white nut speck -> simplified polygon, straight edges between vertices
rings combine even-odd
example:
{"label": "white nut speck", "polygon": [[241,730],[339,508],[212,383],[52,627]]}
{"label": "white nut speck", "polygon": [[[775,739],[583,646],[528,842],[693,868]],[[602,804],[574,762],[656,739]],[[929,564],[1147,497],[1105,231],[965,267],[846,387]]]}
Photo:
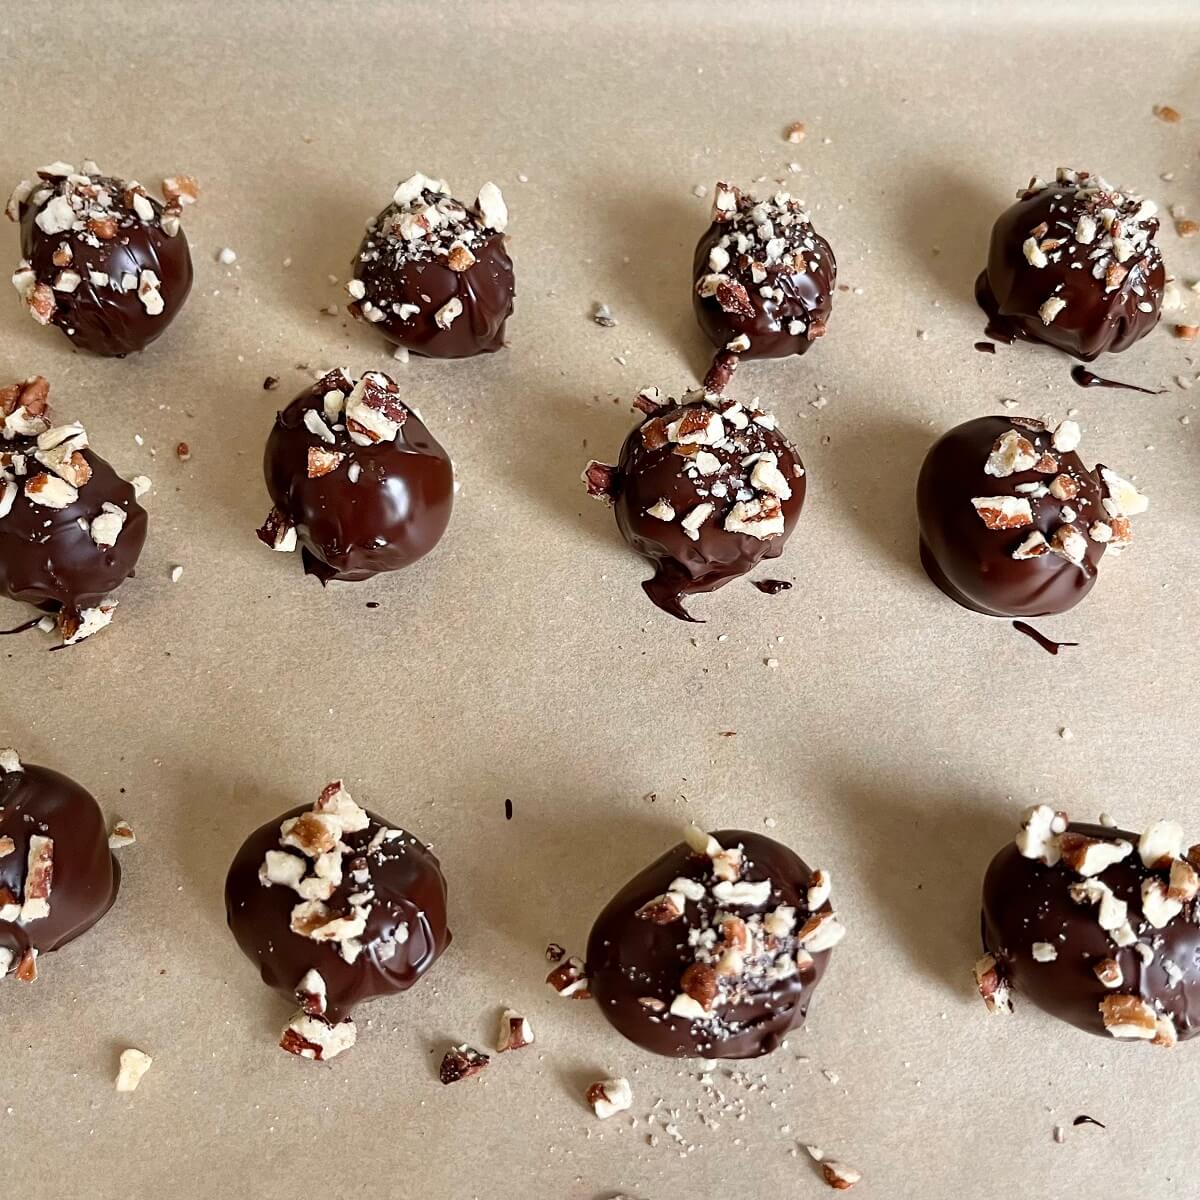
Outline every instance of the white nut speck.
{"label": "white nut speck", "polygon": [[142,1078],[150,1067],[153,1061],[150,1056],[135,1048],[128,1048],[121,1053],[119,1070],[116,1081],[116,1089],[120,1092],[133,1092],[138,1086]]}

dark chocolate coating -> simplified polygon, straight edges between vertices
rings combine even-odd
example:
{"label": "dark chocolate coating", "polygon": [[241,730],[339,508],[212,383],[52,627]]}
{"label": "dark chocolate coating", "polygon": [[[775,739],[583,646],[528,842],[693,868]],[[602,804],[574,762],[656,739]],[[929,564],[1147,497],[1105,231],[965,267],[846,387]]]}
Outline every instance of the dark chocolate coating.
{"label": "dark chocolate coating", "polygon": [[[1166,272],[1158,246],[1151,240],[1146,251],[1125,262],[1128,273],[1115,290],[1106,291],[1106,279],[1093,277],[1091,255],[1099,243],[1080,245],[1072,235],[1083,208],[1075,185],[1063,183],[1027,193],[997,219],[991,237],[987,265],[976,283],[976,298],[989,317],[989,331],[1009,341],[1018,338],[1043,342],[1087,362],[1103,353],[1124,351],[1152,330],[1159,320]],[[1037,269],[1027,261],[1023,248],[1025,241],[1043,222],[1049,227],[1046,237],[1065,239],[1062,248],[1050,252],[1046,266]],[[1048,325],[1039,314],[1039,307],[1052,295],[1061,296],[1067,304]],[[1144,302],[1152,307],[1148,313],[1137,307]],[[1148,222],[1157,231],[1158,221]]]}
{"label": "dark chocolate coating", "polygon": [[0,858],[0,885],[20,901],[25,884],[30,836],[39,835],[53,840],[53,864],[48,916],[25,923],[0,922],[0,946],[16,952],[13,969],[21,951],[30,945],[42,955],[57,949],[86,932],[106,914],[116,899],[120,882],[120,868],[109,848],[105,819],[95,799],[77,783],[54,770],[26,763],[21,771],[0,772],[0,837],[10,837],[16,850]]}
{"label": "dark chocolate coating", "polygon": [[[446,922],[447,888],[436,856],[409,833],[387,843],[368,857],[369,885],[376,894],[362,939],[362,950],[353,965],[344,960],[333,943],[316,941],[291,931],[291,911],[302,900],[293,889],[281,885],[263,886],[258,875],[268,850],[280,850],[280,823],[312,810],[304,804],[264,824],[247,838],[235,857],[225,883],[227,923],[244,954],[258,967],[264,983],[293,1000],[297,985],[311,968],[319,972],[327,985],[326,1019],[333,1024],[350,1016],[355,1005],[376,997],[402,992],[416,984],[451,942]],[[363,832],[343,833],[341,841],[353,850],[363,850],[386,822],[369,811],[370,824]],[[344,906],[352,885],[348,878],[327,903],[334,912]],[[409,929],[407,941],[393,940],[402,925]],[[379,956],[380,944],[395,948],[390,957]]]}
{"label": "dark chocolate coating", "polygon": [[[20,208],[22,256],[29,261],[39,281],[51,284],[62,269],[51,261],[56,250],[65,240],[73,252],[71,268],[80,274],[81,282],[73,293],[54,292],[56,308],[51,320],[77,347],[102,356],[122,357],[142,350],[158,339],[183,307],[192,286],[193,271],[188,242],[182,229],[169,237],[157,223],[164,208],[159,201],[147,196],[157,215],[154,223],[143,223],[120,199],[125,183],[117,178],[95,177],[114,192],[114,209],[119,215],[119,228],[115,239],[101,241],[78,230],[48,235],[34,223],[39,210],[24,202]],[[127,273],[138,277],[146,269],[158,275],[164,307],[161,313],[151,316],[135,290],[119,292],[112,287],[92,284],[89,272],[99,272],[119,280]]]}
{"label": "dark chocolate coating", "polygon": [[[411,409],[394,441],[381,441],[366,447],[355,444],[343,429],[335,432],[336,443],[330,446],[304,426],[304,414],[309,408],[321,412],[323,398],[315,386],[302,393],[278,415],[264,451],[264,474],[273,504],[295,524],[306,572],[327,580],[359,581],[412,564],[433,549],[448,527],[453,503],[454,475],[449,456]],[[306,470],[310,446],[348,454],[346,462],[329,474],[310,479]],[[358,462],[361,472],[357,483],[350,483],[348,463]]]}
{"label": "dark chocolate coating", "polygon": [[[702,448],[715,454],[727,466],[720,475],[696,481],[683,472],[688,460],[677,455],[671,443],[652,449],[645,446],[640,427],[630,432],[622,448],[614,506],[619,530],[631,547],[655,565],[655,576],[641,585],[655,605],[681,620],[694,621],[681,604],[684,597],[716,589],[754,569],[761,561],[780,557],[804,503],[807,475],[796,476],[793,468],[803,468],[799,453],[778,430],[767,430],[753,423],[748,427],[749,449],[731,452],[708,446]],[[791,498],[781,501],[785,527],[782,535],[764,539],[723,529],[724,520],[735,501],[734,494],[722,499],[698,491],[719,478],[745,474],[738,465],[744,454],[766,450],[775,454],[791,488]],[[715,512],[700,528],[698,540],[688,538],[679,519],[701,502],[715,503]],[[668,500],[678,517],[668,522],[649,516],[647,511],[661,499]],[[703,402],[672,406],[661,414],[662,421],[673,422],[685,407],[704,407]]]}
{"label": "dark chocolate coating", "polygon": [[[1200,1032],[1200,926],[1196,922],[1196,902],[1191,903],[1162,929],[1153,929],[1141,919],[1141,882],[1152,875],[1165,880],[1165,873],[1145,868],[1137,851],[1138,834],[1097,825],[1072,823],[1069,830],[1102,841],[1125,839],[1136,849],[1096,877],[1129,906],[1129,920],[1139,937],[1154,948],[1154,958],[1148,966],[1134,946],[1118,947],[1098,922],[1096,906],[1074,902],[1068,887],[1082,878],[1061,861],[1053,867],[1024,857],[1011,842],[995,856],[986,873],[982,897],[982,932],[985,949],[996,958],[1012,987],[1045,1011],[1085,1031],[1109,1037],[1098,1006],[1107,995],[1134,995],[1158,1007],[1172,1018],[1180,1041]],[[1093,965],[1106,958],[1119,962],[1125,982],[1111,991],[1096,976]],[[1058,958],[1049,962],[1034,961],[1031,950],[1036,941],[1055,945]],[[1162,964],[1171,960],[1183,973],[1175,987]]]}
{"label": "dark chocolate coating", "polygon": [[1061,465],[1058,473],[1070,475],[1079,486],[1079,495],[1066,503],[1046,494],[1034,506],[1035,524],[1018,529],[990,530],[972,505],[973,498],[1015,494],[1015,485],[1034,482],[1047,483],[1055,476],[1024,470],[1000,479],[986,474],[983,468],[997,439],[1014,428],[1041,449],[1050,447],[1050,435],[1017,425],[1007,418],[992,416],[971,420],[950,430],[929,450],[919,475],[917,496],[921,562],[932,580],[955,602],[986,615],[1014,617],[1049,615],[1066,611],[1083,599],[1093,585],[1105,545],[1088,538],[1084,562],[1078,566],[1055,554],[1017,561],[1012,552],[1036,528],[1048,538],[1063,522],[1060,514],[1065,503],[1079,514],[1076,525],[1085,529],[1092,520],[1105,520],[1099,475],[1088,470],[1075,452],[1054,453]]}
{"label": "dark chocolate coating", "polygon": [[[146,538],[147,514],[135,498],[133,486],[116,473],[106,461],[89,448],[81,452],[92,470],[90,480],[78,489],[78,500],[64,509],[50,509],[27,499],[22,486],[8,515],[0,519],[0,595],[27,602],[49,612],[95,607],[133,573]],[[100,514],[105,501],[117,505],[128,515],[114,546],[98,547],[87,528],[80,528],[79,520],[89,523]],[[29,454],[29,474],[43,470],[32,457],[37,439],[20,437],[10,440],[0,440],[0,455],[12,452]]]}
{"label": "dark chocolate coating", "polygon": [[[730,231],[730,223],[714,222],[700,239],[694,256],[692,302],[699,326],[716,348],[723,348],[738,335],[745,334],[751,341],[748,349],[738,352],[742,358],[773,358],[805,354],[818,339],[810,333],[815,321],[823,332],[831,313],[837,274],[835,257],[829,243],[808,225],[804,225],[804,258],[817,266],[802,273],[778,263],[767,266],[767,280],[756,284],[751,277],[748,257],[741,266],[736,255],[726,272],[744,286],[754,315],[749,316],[724,311],[716,296],[702,297],[696,287],[702,277],[710,273],[709,254],[718,241]],[[779,287],[785,295],[782,302],[760,295],[761,286]],[[795,334],[788,333],[789,322],[800,319],[805,329]]]}
{"label": "dark chocolate coating", "polygon": [[[684,918],[662,925],[635,915],[642,906],[666,892],[673,879],[685,877],[704,882],[711,880],[711,861],[681,842],[639,873],[614,896],[595,921],[587,945],[588,986],[602,1013],[621,1034],[649,1052],[666,1056],[737,1059],[757,1057],[774,1051],[789,1031],[804,1022],[813,991],[825,970],[831,950],[814,953],[811,969],[766,986],[743,1001],[720,1009],[721,1021],[701,1023],[649,1009],[639,1001],[653,997],[669,1007],[679,991],[682,974],[694,961],[695,951],[688,941],[689,928],[705,925],[720,907],[709,895],[701,902],[688,901]],[[746,863],[742,878],[751,882],[769,878],[775,883],[768,903],[758,909],[740,907],[729,910],[740,915],[770,911],[780,905],[795,906],[801,925],[808,914],[807,889],[813,872],[791,849],[763,835],[741,830],[721,830],[712,834],[725,848],[744,847]],[[819,911],[831,910],[827,900]]]}
{"label": "dark chocolate coating", "polygon": [[[515,293],[514,271],[503,233],[492,231],[471,249],[477,260],[467,271],[453,271],[439,258],[410,259],[399,263],[376,232],[368,231],[352,264],[353,277],[365,284],[368,298],[386,314],[381,322],[365,322],[359,302],[348,305],[352,314],[379,331],[389,341],[419,355],[450,360],[497,351],[503,347],[506,321],[512,313]],[[445,330],[438,326],[434,316],[453,297],[462,303],[463,311]],[[416,305],[421,311],[403,320],[391,306]],[[393,210],[391,205],[377,217],[377,224]]]}

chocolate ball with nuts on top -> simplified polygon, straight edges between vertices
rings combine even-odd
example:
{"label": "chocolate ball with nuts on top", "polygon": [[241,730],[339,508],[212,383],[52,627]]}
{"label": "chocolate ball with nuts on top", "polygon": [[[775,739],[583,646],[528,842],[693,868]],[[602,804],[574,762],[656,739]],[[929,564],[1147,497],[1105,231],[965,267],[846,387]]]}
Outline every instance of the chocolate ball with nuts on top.
{"label": "chocolate ball with nuts on top", "polygon": [[434,548],[449,525],[455,487],[453,464],[415,412],[403,402],[397,382],[379,372],[367,372],[357,381],[339,368],[328,373],[278,414],[264,454],[264,473],[274,507],[257,535],[269,547],[286,552],[300,547],[305,572],[322,580],[360,581],[411,565]]}
{"label": "chocolate ball with nuts on top", "polygon": [[76,939],[98,922],[114,904],[120,885],[120,869],[111,851],[103,814],[95,799],[77,783],[54,770],[21,761],[14,749],[0,749],[0,981],[9,973],[25,983],[36,980],[40,958]]}
{"label": "chocolate ball with nuts on top", "polygon": [[418,173],[398,185],[391,203],[371,221],[352,266],[352,277],[348,284],[350,314],[371,325],[403,351],[436,358],[462,358],[501,349],[515,294],[513,266],[504,240],[509,214],[498,186],[485,182],[473,207],[452,198],[447,184]]}
{"label": "chocolate ball with nuts on top", "polygon": [[998,218],[992,232],[987,264],[976,284],[976,298],[989,318],[988,334],[1010,342],[1017,337],[1043,342],[1087,362],[1106,352],[1122,352],[1151,331],[1159,320],[1166,278],[1161,253],[1154,239],[1159,227],[1155,203],[1120,190],[1087,172],[1059,169],[1054,184],[1035,178],[1017,193],[1017,201]]}
{"label": "chocolate ball with nuts on top", "polygon": [[634,403],[647,418],[628,435],[616,467],[591,461],[582,476],[590,494],[613,504],[619,529],[631,547],[655,565],[655,576],[641,585],[655,605],[682,620],[694,621],[682,604],[685,596],[716,589],[744,575],[763,561],[780,556],[800,514],[807,480],[798,452],[778,428],[773,415],[702,388],[681,400],[662,400],[656,388],[644,390]]}
{"label": "chocolate ball with nuts on top", "polygon": [[1035,418],[982,417],[965,423],[946,433],[928,452],[918,480],[917,497],[921,561],[932,581],[960,605],[988,615],[1008,617],[1038,616],[1065,612],[1084,598],[1094,585],[1102,556],[1123,550],[1133,540],[1131,518],[1147,509],[1149,502],[1130,482],[1103,466],[1087,469],[1076,452],[1081,429],[1070,419],[1051,429]]}
{"label": "chocolate ball with nuts on top", "polygon": [[684,842],[672,848],[623,887],[598,916],[588,942],[587,967],[590,990],[602,1013],[621,1034],[652,1053],[677,1057],[748,1059],[775,1051],[790,1030],[803,1023],[814,992],[845,929],[830,907],[830,873],[811,869],[786,846],[762,835],[740,830],[722,830],[709,834],[691,825]]}
{"label": "chocolate ball with nuts on top", "polygon": [[136,499],[150,482],[141,477],[126,482],[90,446],[86,430],[80,423],[57,421],[49,404],[49,383],[40,376],[0,389],[0,596],[31,604],[54,617],[67,645],[78,641],[108,625],[116,606],[115,589],[133,574],[146,538],[147,515]]}
{"label": "chocolate ball with nuts on top", "polygon": [[60,161],[38,170],[36,180],[20,182],[8,202],[7,216],[20,223],[23,256],[12,281],[32,317],[42,325],[55,324],[75,345],[98,355],[121,357],[144,349],[162,335],[186,302],[193,278],[189,247],[180,223],[181,206],[196,200],[196,182],[186,175],[163,180],[165,205],[149,195],[139,183],[101,174],[95,163],[85,162],[81,170]]}
{"label": "chocolate ball with nuts on top", "polygon": [[801,204],[783,190],[762,201],[727,183],[718,183],[714,195],[713,222],[696,247],[693,271],[693,305],[702,330],[717,349],[726,349],[746,358],[770,358],[804,354],[826,332],[837,275],[836,262],[830,245],[816,232]]}
{"label": "chocolate ball with nuts on top", "polygon": [[422,842],[357,804],[339,779],[326,786],[315,804],[296,808],[263,825],[246,839],[229,869],[225,892],[228,924],[242,950],[258,969],[264,982],[301,1006],[285,1030],[280,1045],[289,1052],[310,1059],[328,1059],[355,1044],[356,1030],[351,1014],[360,1002],[405,991],[417,983],[451,942],[446,916],[446,883],[436,857]]}
{"label": "chocolate ball with nuts on top", "polygon": [[1200,1033],[1200,903],[1200,847],[1186,848],[1181,827],[1172,821],[1155,821],[1140,836],[1108,824],[1076,824],[1046,804],[1025,809],[1015,841],[996,854],[985,875],[982,898],[982,931],[985,954],[975,966],[976,982],[991,1013],[1011,1012],[1014,994],[1025,998],[1048,1013],[1089,1033],[1169,1046]]}

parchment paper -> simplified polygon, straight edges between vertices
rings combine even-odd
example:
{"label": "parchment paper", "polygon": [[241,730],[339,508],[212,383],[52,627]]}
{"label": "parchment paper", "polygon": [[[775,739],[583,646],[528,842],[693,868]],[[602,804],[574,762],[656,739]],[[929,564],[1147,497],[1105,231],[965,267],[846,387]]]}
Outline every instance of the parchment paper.
{"label": "parchment paper", "polygon": [[[198,273],[190,305],[162,342],[127,362],[86,358],[23,314],[14,295],[0,304],[5,379],[40,372],[118,470],[152,476],[150,541],[111,630],[61,655],[36,633],[1,641],[0,742],[76,778],[137,830],[117,907],[88,937],[43,960],[37,985],[0,984],[5,1192],[14,1197],[554,1197],[814,1197],[828,1194],[803,1146],[812,1143],[864,1171],[863,1197],[1126,1197],[1192,1195],[1200,1046],[1163,1051],[1086,1037],[1021,1004],[1013,1021],[989,1021],[971,986],[982,870],[1026,803],[1049,799],[1088,819],[1105,809],[1131,827],[1171,814],[1200,840],[1195,741],[1200,399],[1200,354],[1164,327],[1099,373],[1168,390],[1160,397],[1076,389],[1065,357],[1028,345],[975,354],[983,323],[971,295],[992,220],[1029,176],[1069,164],[1198,212],[1198,12],[1189,4],[689,4],[128,3],[4,8],[2,186],[59,157],[150,181],[182,169],[201,179],[202,201],[185,215]],[[638,586],[646,570],[577,481],[584,459],[616,455],[639,387],[687,388],[707,361],[688,298],[691,249],[708,219],[694,186],[784,176],[836,250],[842,283],[826,339],[803,360],[746,365],[735,387],[774,408],[809,465],[809,502],[776,574],[796,587],[772,599],[739,582],[692,605],[707,624],[686,627],[653,609]],[[808,1027],[773,1057],[739,1066],[655,1061],[615,1034],[592,1005],[559,1000],[543,983],[547,940],[580,954],[592,919],[611,892],[669,845],[685,821],[770,830],[834,876],[834,900],[850,928],[815,999]],[[450,880],[454,945],[414,992],[361,1009],[359,1046],[327,1066],[298,1061],[274,1046],[289,1009],[261,984],[225,929],[221,889],[229,859],[248,831],[343,774],[355,797],[433,842]],[[956,609],[918,568],[912,494],[923,451],[941,431],[1007,399],[1031,416],[1079,409],[1084,454],[1131,472],[1153,499],[1133,546],[1075,612],[1039,626],[1080,646],[1053,659],[1009,626]],[[448,537],[424,562],[394,577],[325,590],[252,536],[268,506],[259,460],[274,411],[312,378],[298,364],[391,370],[457,461],[462,487]],[[364,221],[414,169],[445,176],[467,200],[490,177],[508,198],[519,292],[508,351],[472,362],[396,364],[372,331],[331,315]],[[527,1014],[538,1043],[449,1088],[435,1074],[450,1040],[489,1047],[501,1006]],[[614,1073],[633,1081],[633,1110],[601,1124],[581,1100],[588,1082]],[[1161,232],[1168,267],[1186,285],[1200,275],[1200,242],[1181,239]],[[114,1092],[117,1056],[128,1045],[155,1057],[136,1094]],[[611,306],[615,329],[589,319],[596,301]],[[1174,105],[1183,123],[1156,120],[1153,105]]]}

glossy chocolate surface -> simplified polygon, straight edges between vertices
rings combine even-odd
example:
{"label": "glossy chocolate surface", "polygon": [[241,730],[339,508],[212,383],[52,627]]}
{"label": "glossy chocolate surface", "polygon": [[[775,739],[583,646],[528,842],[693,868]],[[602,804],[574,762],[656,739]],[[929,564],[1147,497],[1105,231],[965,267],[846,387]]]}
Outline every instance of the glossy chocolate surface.
{"label": "glossy chocolate surface", "polygon": [[[747,919],[752,913],[767,913],[782,905],[795,907],[798,927],[809,917],[807,891],[814,873],[787,847],[764,836],[743,830],[720,830],[711,835],[725,848],[743,846],[745,881],[771,880],[770,898],[765,904],[748,907],[721,905],[709,895],[699,902],[689,900],[683,917],[663,924],[637,915],[640,908],[667,892],[675,879],[682,877],[709,885],[713,878],[712,861],[683,842],[665,853],[622,888],[597,917],[588,942],[587,961],[590,990],[602,1013],[620,1033],[647,1051],[666,1056],[741,1059],[773,1052],[790,1030],[804,1021],[814,990],[826,969],[830,950],[816,952],[800,971],[783,979],[769,980],[760,974],[750,975],[737,999],[714,1009],[716,1019],[699,1021],[671,1014],[668,1010],[680,991],[683,974],[696,961],[696,949],[689,943],[689,931],[707,928],[717,911],[727,911]],[[795,953],[795,937],[787,936],[775,944],[778,953]],[[816,910],[830,912],[828,900]]]}
{"label": "glossy chocolate surface", "polygon": [[[32,416],[21,404],[21,388],[27,396],[35,381],[0,391],[0,492],[12,487],[12,507],[0,520],[0,595],[34,605],[48,612],[77,612],[95,607],[133,573],[146,538],[147,515],[135,497],[135,489],[89,446],[79,451],[90,477],[75,489],[76,499],[59,509],[31,500],[27,487],[41,475],[53,482],[59,478],[37,459],[38,443],[35,433],[16,433],[15,428],[48,430],[60,424],[47,412]],[[106,504],[126,514],[112,545],[97,542],[93,523],[102,516]]]}
{"label": "glossy chocolate surface", "polygon": [[[277,417],[265,449],[264,472],[272,503],[293,527],[301,545],[304,569],[324,582],[331,580],[356,581],[408,566],[432,550],[448,527],[453,504],[454,474],[450,458],[412,410],[395,400],[405,415],[395,436],[364,445],[347,427],[344,416],[327,424],[334,441],[330,442],[304,424],[307,412],[323,413],[325,394],[338,388],[352,398],[352,381],[342,372],[334,372],[299,396]],[[310,449],[343,456],[334,470],[314,477],[310,474]],[[388,377],[369,373],[395,387]]]}
{"label": "glossy chocolate surface", "polygon": [[[86,174],[52,174],[41,171],[28,198],[17,202],[23,262],[13,280],[37,321],[57,325],[75,346],[99,355],[120,357],[142,350],[161,336],[186,302],[194,275],[187,240],[178,222],[178,208],[150,197],[139,185],[93,171]],[[50,217],[61,215],[61,221],[45,216],[51,205],[61,206]],[[40,219],[55,231],[49,232],[38,223]]]}
{"label": "glossy chocolate surface", "polygon": [[[806,353],[824,332],[831,313],[837,273],[832,248],[814,229],[799,204],[784,192],[761,202],[726,184],[717,184],[713,223],[697,244],[693,268],[693,306],[701,329],[717,349],[728,347],[747,358],[773,358]],[[742,335],[750,344],[733,348],[729,344]]]}
{"label": "glossy chocolate surface", "polygon": [[[502,349],[506,322],[512,312],[515,290],[513,266],[505,242],[506,211],[503,218],[451,198],[444,182],[417,176],[399,186],[396,199],[371,222],[352,264],[350,313],[373,326],[391,342],[417,354],[438,358],[461,358]],[[450,320],[447,305],[460,304],[462,310]]]}
{"label": "glossy chocolate surface", "polygon": [[16,970],[22,953],[31,946],[40,956],[55,950],[86,932],[105,915],[115,902],[120,882],[120,869],[110,850],[104,817],[95,799],[74,781],[52,769],[25,763],[19,770],[6,770],[0,765],[0,839],[11,839],[14,849],[0,856],[0,911],[25,899],[31,838],[40,837],[52,840],[52,866],[47,915],[34,919],[0,920],[0,947],[13,953],[10,970]]}
{"label": "glossy chocolate surface", "polygon": [[[1154,240],[1159,225],[1153,204],[1120,191],[1084,172],[1061,171],[1058,183],[1046,184],[1036,179],[998,219],[992,233],[987,264],[976,284],[976,298],[989,317],[989,332],[1008,341],[1018,338],[1044,342],[1087,362],[1103,353],[1124,351],[1153,329],[1159,319],[1166,276],[1161,253]],[[1043,309],[1047,301],[1063,300],[1064,304],[1055,314]]]}
{"label": "glossy chocolate surface", "polygon": [[[655,564],[655,575],[642,586],[654,604],[681,620],[694,620],[682,605],[684,597],[713,590],[749,572],[762,561],[779,557],[798,519],[805,498],[806,478],[798,451],[776,427],[772,416],[715,395],[706,400],[702,392],[661,406],[627,437],[613,478],[611,494],[619,530],[632,548]],[[682,421],[704,422],[714,416],[720,417],[719,440],[702,443],[673,440],[668,432]],[[745,464],[745,458],[764,454],[775,458],[780,484],[789,493],[780,497],[753,482],[755,463]],[[705,505],[712,509],[691,537],[685,522]],[[736,518],[749,507],[772,519],[742,524]],[[762,536],[742,530],[760,527]]]}
{"label": "glossy chocolate surface", "polygon": [[[1081,601],[1093,586],[1107,544],[1092,537],[1093,524],[1110,522],[1105,507],[1106,489],[1098,468],[1089,471],[1076,453],[1053,450],[1052,435],[1040,422],[994,416],[971,420],[949,431],[929,451],[918,479],[917,496],[921,560],[931,579],[957,603],[987,615],[1023,617],[1062,613]],[[1069,477],[1078,493],[1063,501],[1051,493],[1028,496],[1034,522],[1018,528],[990,529],[971,502],[976,498],[1021,495],[1017,488],[1040,485],[1047,488],[1059,475]],[[996,442],[1011,431],[1028,440],[1037,451],[1051,454],[1058,466],[1049,471],[1021,470],[1000,478],[985,473],[985,465]],[[1080,564],[1052,552],[1017,560],[1013,554],[1035,530],[1050,540],[1063,524],[1071,524],[1085,537],[1086,551]],[[1076,514],[1068,523],[1063,508]]]}
{"label": "glossy chocolate surface", "polygon": [[[369,811],[370,824],[361,831],[343,833],[341,840],[348,849],[346,875],[327,903],[334,912],[349,911],[348,896],[358,889],[374,893],[358,957],[348,963],[334,943],[318,941],[291,931],[291,914],[302,898],[291,888],[278,884],[264,885],[258,876],[268,851],[280,851],[280,823],[310,811],[312,806],[300,806],[264,824],[246,839],[230,867],[225,888],[227,920],[238,945],[259,970],[264,982],[291,1000],[307,971],[316,970],[327,986],[326,1020],[336,1022],[348,1017],[356,1005],[372,998],[406,991],[420,979],[449,944],[451,936],[446,923],[446,883],[435,855],[407,832],[369,852],[368,846],[389,823]],[[361,854],[367,875],[366,884],[353,882],[349,868]]]}
{"label": "glossy chocolate surface", "polygon": [[[1087,1032],[1109,1037],[1100,1012],[1101,1001],[1112,995],[1137,996],[1171,1017],[1180,1041],[1200,1031],[1200,929],[1194,900],[1161,930],[1151,927],[1142,916],[1142,881],[1157,876],[1165,881],[1168,873],[1145,868],[1137,851],[1139,834],[1098,825],[1071,823],[1068,831],[1106,842],[1124,838],[1135,850],[1096,877],[1128,906],[1129,919],[1141,945],[1118,946],[1098,922],[1096,906],[1072,900],[1069,889],[1083,880],[1061,860],[1051,867],[1038,860],[1023,857],[1012,843],[996,854],[985,876],[982,899],[982,935],[985,949],[997,959],[1011,988],[1045,1011]],[[1093,967],[1107,958],[1119,963],[1124,982],[1113,990],[1103,986]],[[1033,959],[1033,943],[1048,943],[1057,949],[1057,958],[1046,963]]]}

